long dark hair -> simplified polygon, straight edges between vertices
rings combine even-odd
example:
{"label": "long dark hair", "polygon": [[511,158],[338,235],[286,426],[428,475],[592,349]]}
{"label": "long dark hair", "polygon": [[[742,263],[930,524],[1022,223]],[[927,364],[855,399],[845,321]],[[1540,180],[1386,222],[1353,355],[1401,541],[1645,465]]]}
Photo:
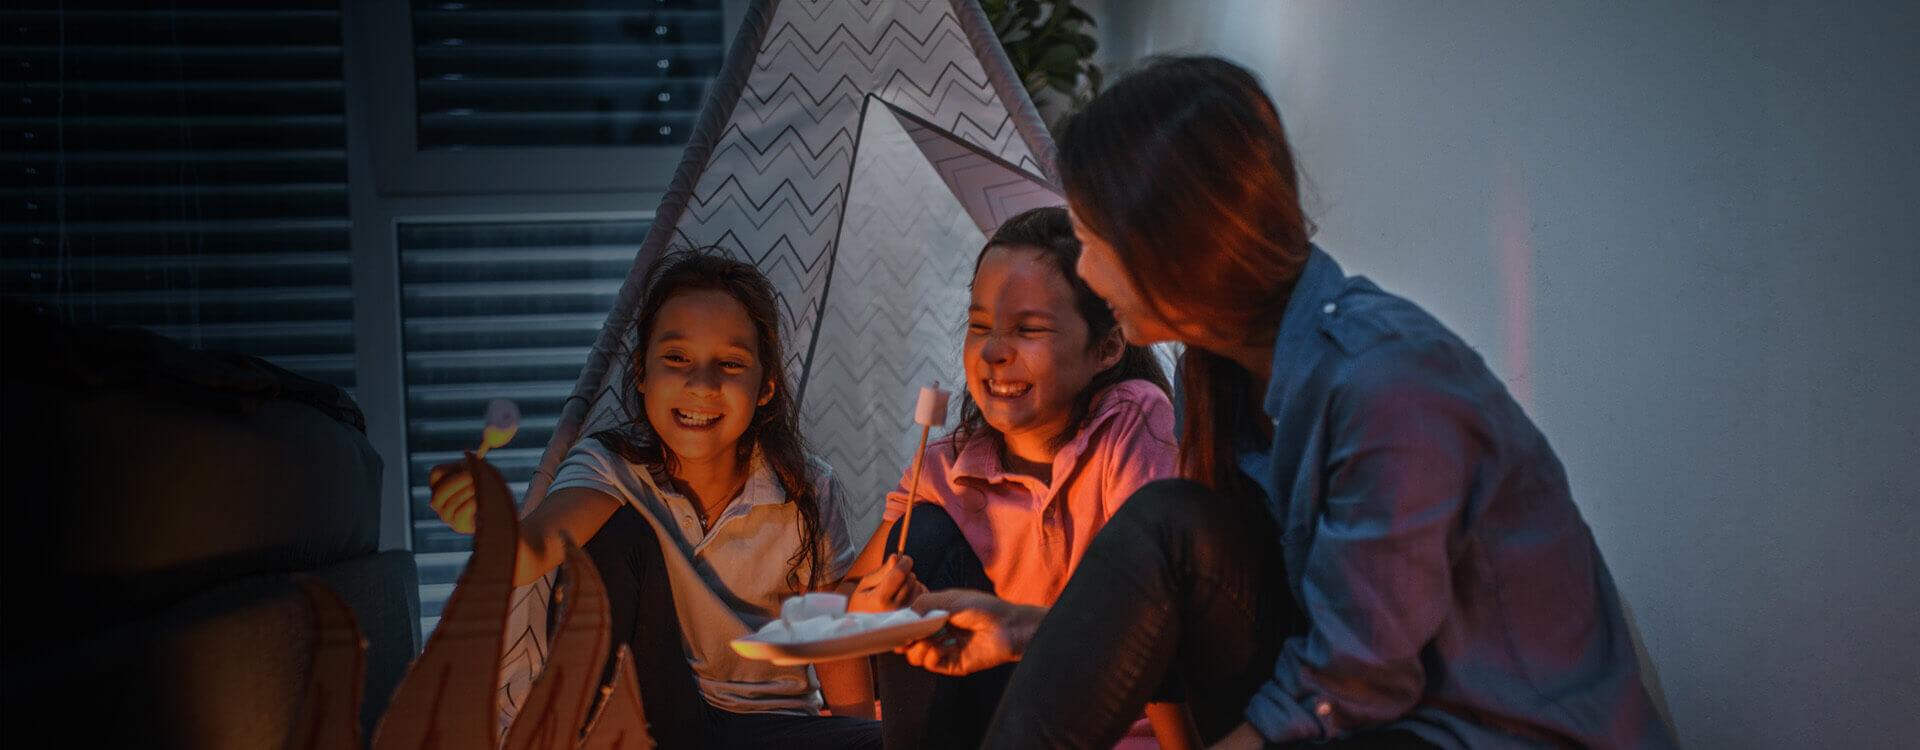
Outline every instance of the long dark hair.
{"label": "long dark hair", "polygon": [[1298,171],[1277,110],[1252,73],[1214,56],[1160,58],[1115,82],[1069,120],[1060,141],[1060,171],[1076,218],[1085,230],[1109,243],[1144,302],[1162,314],[1175,309],[1185,321],[1204,321],[1207,330],[1236,332],[1216,342],[1189,342],[1181,363],[1184,419],[1181,444],[1181,473],[1224,492],[1242,485],[1232,457],[1232,439],[1257,407],[1250,373],[1235,362],[1205,347],[1271,343],[1289,296],[1308,255],[1312,226],[1301,208]]}
{"label": "long dark hair", "polygon": [[[1109,306],[1074,271],[1082,248],[1074,234],[1066,208],[1044,207],[1028,210],[1005,221],[976,257],[975,276],[987,253],[996,246],[1034,249],[1059,272],[1072,291],[1076,310],[1088,326],[1088,351],[1094,351],[1118,324]],[[1056,450],[1070,441],[1088,421],[1095,398],[1110,386],[1132,379],[1146,380],[1171,395],[1171,387],[1156,357],[1144,347],[1127,344],[1119,362],[1095,375],[1075,397],[1066,428],[1050,440],[1049,449]],[[969,391],[963,388],[960,418],[952,434],[951,446],[956,456],[974,439],[990,439],[1003,468],[1007,463],[1004,435],[987,423]]]}
{"label": "long dark hair", "polygon": [[727,294],[743,306],[754,326],[765,380],[773,384],[772,398],[754,410],[753,420],[737,444],[738,459],[748,467],[756,447],[799,514],[802,546],[789,561],[788,583],[795,591],[819,586],[824,569],[821,506],[798,425],[798,412],[786,370],[786,356],[779,336],[780,324],[776,291],[755,266],[719,255],[715,249],[672,252],[657,260],[649,272],[644,300],[629,326],[627,369],[619,398],[629,420],[625,425],[592,435],[624,458],[657,473],[673,474],[677,465],[670,448],[659,439],[646,418],[645,397],[639,388],[645,376],[646,350],[662,306],[676,294],[694,290],[716,290]]}

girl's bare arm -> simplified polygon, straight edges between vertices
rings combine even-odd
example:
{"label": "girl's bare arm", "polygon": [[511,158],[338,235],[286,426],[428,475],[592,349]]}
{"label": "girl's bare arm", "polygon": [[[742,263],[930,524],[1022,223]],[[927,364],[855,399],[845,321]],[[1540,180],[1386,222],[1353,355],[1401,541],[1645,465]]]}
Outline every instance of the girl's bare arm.
{"label": "girl's bare arm", "polygon": [[563,489],[547,495],[534,511],[521,520],[521,537],[515,569],[515,585],[525,585],[538,579],[559,565],[564,557],[563,532],[577,544],[585,544],[605,523],[620,506],[622,501],[606,493],[582,487]]}
{"label": "girl's bare arm", "polygon": [[887,558],[891,551],[887,549],[886,539],[897,520],[883,520],[850,566],[846,575],[847,580],[856,581],[876,571]]}

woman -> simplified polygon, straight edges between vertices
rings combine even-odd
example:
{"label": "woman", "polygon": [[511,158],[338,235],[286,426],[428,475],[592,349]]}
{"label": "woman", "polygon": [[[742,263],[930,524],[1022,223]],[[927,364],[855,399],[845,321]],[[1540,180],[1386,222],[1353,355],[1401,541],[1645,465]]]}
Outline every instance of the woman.
{"label": "woman", "polygon": [[1155,690],[1184,690],[1203,738],[1221,748],[1321,742],[1343,747],[1671,746],[1641,685],[1617,595],[1549,445],[1472,350],[1419,308],[1343,271],[1310,242],[1290,149],[1274,106],[1248,71],[1214,58],[1160,60],[1102,93],[1069,123],[1061,143],[1061,171],[1083,251],[1077,272],[1110,303],[1130,343],[1179,341],[1187,345],[1180,378],[1185,402],[1180,479],[1148,485],[1111,519],[1052,609],[1011,604],[976,592],[935,592],[916,599],[915,608],[953,610],[952,634],[909,646],[908,660],[937,672],[960,673],[1022,658],[987,736],[986,746],[1109,746]]}

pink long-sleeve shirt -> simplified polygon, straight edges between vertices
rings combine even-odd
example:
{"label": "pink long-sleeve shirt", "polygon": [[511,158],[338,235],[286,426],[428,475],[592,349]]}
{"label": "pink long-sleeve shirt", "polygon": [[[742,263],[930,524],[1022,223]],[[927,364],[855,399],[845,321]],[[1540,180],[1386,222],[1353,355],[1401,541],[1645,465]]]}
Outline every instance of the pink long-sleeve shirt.
{"label": "pink long-sleeve shirt", "polygon": [[[1176,449],[1173,408],[1166,394],[1146,380],[1128,380],[1110,387],[1096,399],[1086,424],[1055,454],[1050,479],[1008,473],[1001,467],[990,439],[974,439],[956,456],[950,436],[927,446],[917,501],[940,505],[954,520],[982,562],[1000,597],[1019,604],[1050,605],[1058,596],[1095,535],[1133,492],[1148,482],[1176,475]],[[908,467],[899,485],[888,494],[885,519],[892,522],[906,511],[912,467]]]}

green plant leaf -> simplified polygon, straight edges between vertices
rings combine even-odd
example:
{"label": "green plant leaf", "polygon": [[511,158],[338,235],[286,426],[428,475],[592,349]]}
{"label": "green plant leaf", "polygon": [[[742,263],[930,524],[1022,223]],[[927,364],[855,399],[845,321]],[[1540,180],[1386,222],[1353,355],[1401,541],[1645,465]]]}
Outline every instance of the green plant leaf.
{"label": "green plant leaf", "polygon": [[1022,79],[1024,87],[1030,95],[1036,95],[1050,84],[1050,77],[1043,73],[1036,73],[1027,75]]}
{"label": "green plant leaf", "polygon": [[1078,110],[1104,85],[1104,74],[1090,60],[1099,47],[1098,40],[1082,30],[1097,23],[1093,16],[1069,0],[980,0],[982,9],[986,12],[1009,60],[1030,95],[1037,97],[1050,88],[1064,95],[1072,110]]}
{"label": "green plant leaf", "polygon": [[1098,40],[1090,35],[1082,33],[1074,34],[1072,42],[1079,53],[1081,57],[1091,57],[1098,49]]}
{"label": "green plant leaf", "polygon": [[1058,44],[1047,49],[1035,63],[1034,67],[1056,77],[1064,78],[1070,81],[1076,78],[1082,66],[1083,57],[1072,44]]}
{"label": "green plant leaf", "polygon": [[1050,10],[1045,23],[1045,27],[1049,35],[1059,32],[1066,18],[1066,8],[1071,6],[1066,2],[1052,2],[1050,6]]}

